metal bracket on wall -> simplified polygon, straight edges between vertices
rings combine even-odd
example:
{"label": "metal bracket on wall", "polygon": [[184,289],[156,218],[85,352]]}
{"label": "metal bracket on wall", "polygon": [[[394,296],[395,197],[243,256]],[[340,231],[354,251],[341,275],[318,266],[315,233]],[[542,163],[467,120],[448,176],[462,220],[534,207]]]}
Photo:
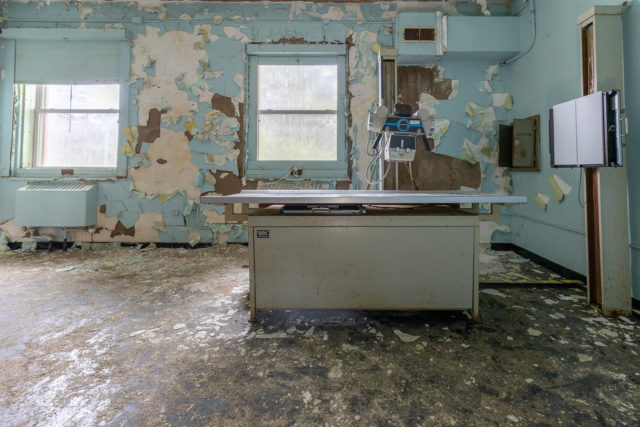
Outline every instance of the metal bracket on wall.
{"label": "metal bracket on wall", "polygon": [[489,212],[483,212],[481,208],[481,204],[473,203],[471,208],[465,208],[460,210],[478,215],[481,221],[492,221],[497,222],[500,218],[500,205],[492,203],[490,204],[490,208]]}
{"label": "metal bracket on wall", "polygon": [[[225,204],[225,222],[228,223],[232,222],[241,223],[245,223],[248,219],[248,215],[258,210],[258,208],[253,208],[247,203],[243,203],[241,204]],[[235,211],[236,206],[239,206],[239,212]]]}
{"label": "metal bracket on wall", "polygon": [[495,204],[491,204],[490,210],[489,213],[480,213],[479,216],[480,220],[485,221],[492,221],[496,222],[500,220],[500,205]]}
{"label": "metal bracket on wall", "polygon": [[622,109],[622,113],[620,119],[620,132],[623,139],[623,144],[622,142],[623,147],[627,147],[627,138],[629,134],[629,129],[628,118]]}

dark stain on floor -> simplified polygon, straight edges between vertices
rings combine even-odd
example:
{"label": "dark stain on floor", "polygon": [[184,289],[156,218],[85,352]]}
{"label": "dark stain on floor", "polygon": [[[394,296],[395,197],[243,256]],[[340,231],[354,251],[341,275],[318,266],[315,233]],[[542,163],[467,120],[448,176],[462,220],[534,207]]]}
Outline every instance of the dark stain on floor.
{"label": "dark stain on floor", "polygon": [[461,312],[264,312],[257,323],[249,323],[246,303],[248,288],[247,250],[243,245],[194,249],[159,249],[111,248],[100,251],[14,251],[0,256],[0,384],[0,425],[256,425],[333,425],[580,424],[638,424],[640,407],[640,330],[636,319],[605,319],[586,304],[583,286],[483,288],[480,297],[480,321],[472,322]]}

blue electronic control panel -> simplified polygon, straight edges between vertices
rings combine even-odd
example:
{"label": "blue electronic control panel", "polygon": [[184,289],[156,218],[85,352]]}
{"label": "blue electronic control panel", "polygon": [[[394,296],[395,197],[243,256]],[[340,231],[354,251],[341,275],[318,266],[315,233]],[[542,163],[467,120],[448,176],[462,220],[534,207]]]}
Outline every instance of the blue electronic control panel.
{"label": "blue electronic control panel", "polygon": [[405,132],[416,133],[424,130],[421,122],[418,118],[412,117],[388,116],[384,124],[383,131],[396,132]]}

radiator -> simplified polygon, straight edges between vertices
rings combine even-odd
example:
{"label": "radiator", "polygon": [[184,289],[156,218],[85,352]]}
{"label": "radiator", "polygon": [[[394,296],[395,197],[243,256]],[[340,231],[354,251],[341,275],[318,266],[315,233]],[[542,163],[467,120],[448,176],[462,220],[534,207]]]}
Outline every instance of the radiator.
{"label": "radiator", "polygon": [[93,184],[87,184],[80,182],[40,182],[29,184],[16,190],[16,199],[15,222],[17,226],[36,227],[79,227],[92,226],[96,224],[97,197],[97,186]]}

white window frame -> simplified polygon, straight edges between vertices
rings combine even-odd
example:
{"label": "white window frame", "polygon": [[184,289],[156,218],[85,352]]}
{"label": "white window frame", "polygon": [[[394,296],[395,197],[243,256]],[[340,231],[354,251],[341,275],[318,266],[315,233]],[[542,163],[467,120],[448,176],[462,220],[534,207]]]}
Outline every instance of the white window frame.
{"label": "white window frame", "polygon": [[[122,148],[126,140],[124,130],[129,124],[129,86],[127,82],[130,70],[131,58],[131,48],[126,40],[124,30],[113,29],[97,30],[63,29],[21,29],[4,29],[0,36],[0,42],[5,44],[4,55],[6,59],[5,74],[1,87],[0,98],[2,116],[0,120],[0,176],[11,176],[23,178],[41,178],[78,177],[101,178],[126,177],[127,173],[127,158],[122,152]],[[84,41],[108,41],[119,42],[120,46],[119,100],[118,125],[117,164],[115,168],[81,167],[44,167],[22,168],[22,152],[23,146],[22,135],[14,135],[14,122],[15,116],[13,102],[15,75],[16,40],[61,40]],[[68,175],[69,170],[73,171],[72,175]]]}
{"label": "white window frame", "polygon": [[[29,168],[21,167],[24,161],[23,158],[18,159],[18,170],[23,169],[53,169],[41,166],[33,166],[42,162],[44,136],[43,132],[44,128],[43,123],[47,113],[76,114],[91,114],[95,113],[104,114],[114,114],[119,115],[119,109],[98,109],[76,108],[72,109],[46,108],[43,107],[45,100],[45,90],[46,84],[35,84],[35,107],[33,111],[33,134],[30,142],[25,140],[23,130],[17,127],[14,132],[14,144],[18,141],[21,145],[21,151],[24,151],[24,146],[27,144],[31,145],[31,158],[30,162],[31,166]],[[80,167],[66,166],[66,168],[77,169],[89,169],[85,167]],[[114,169],[112,168],[96,168],[99,169]]]}
{"label": "white window frame", "polygon": [[[346,46],[337,44],[317,45],[257,44],[247,46],[249,67],[248,98],[249,102],[247,128],[248,140],[246,158],[246,176],[251,179],[263,178],[268,179],[281,178],[289,173],[293,167],[302,169],[301,178],[343,180],[348,179],[348,172],[346,134]],[[257,159],[258,143],[258,77],[258,66],[262,64],[281,65],[290,65],[292,60],[301,63],[323,63],[323,59],[329,64],[335,64],[338,68],[338,102],[336,114],[337,120],[337,161],[262,161]]]}

